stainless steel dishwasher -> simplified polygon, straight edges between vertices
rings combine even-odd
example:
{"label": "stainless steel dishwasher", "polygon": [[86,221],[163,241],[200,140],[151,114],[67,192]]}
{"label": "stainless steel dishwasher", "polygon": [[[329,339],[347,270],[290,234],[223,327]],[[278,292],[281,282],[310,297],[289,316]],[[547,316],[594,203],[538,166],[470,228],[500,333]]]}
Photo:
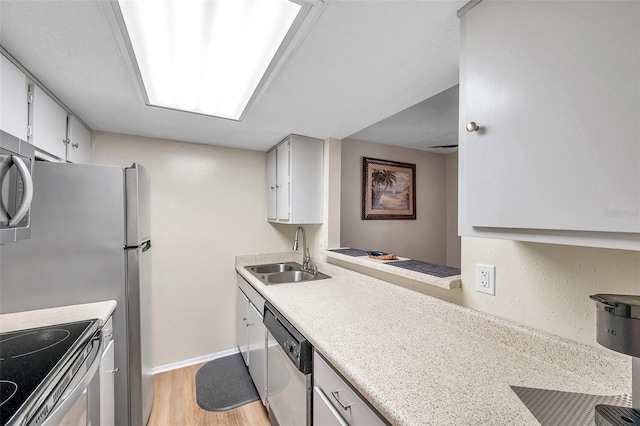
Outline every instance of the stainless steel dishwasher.
{"label": "stainless steel dishwasher", "polygon": [[267,405],[270,420],[272,425],[285,426],[299,426],[304,425],[311,426],[313,384],[312,379],[312,346],[300,332],[267,301],[265,304],[263,321],[268,332],[267,371]]}

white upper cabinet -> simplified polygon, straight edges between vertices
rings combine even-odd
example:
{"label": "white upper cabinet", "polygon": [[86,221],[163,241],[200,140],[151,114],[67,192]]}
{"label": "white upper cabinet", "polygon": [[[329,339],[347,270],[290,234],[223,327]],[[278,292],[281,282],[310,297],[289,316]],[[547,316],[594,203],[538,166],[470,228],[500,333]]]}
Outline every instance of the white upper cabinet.
{"label": "white upper cabinet", "polygon": [[78,119],[73,116],[68,116],[68,132],[67,156],[66,158],[68,162],[90,164],[91,156],[91,133]]}
{"label": "white upper cabinet", "polygon": [[322,176],[323,140],[295,135],[291,135],[267,153],[267,186],[268,196],[267,217],[269,221],[290,224],[303,224],[322,223]]}
{"label": "white upper cabinet", "polygon": [[277,153],[275,149],[267,153],[267,192],[267,216],[268,220],[277,220],[277,177],[276,173],[277,169]]}
{"label": "white upper cabinet", "polygon": [[25,141],[27,140],[28,118],[28,106],[27,101],[28,85],[26,75],[1,54],[0,57],[0,129],[16,137]]}
{"label": "white upper cabinet", "polygon": [[[460,123],[460,234],[464,235],[640,250],[640,77],[640,2],[515,2],[483,1],[461,16]],[[470,122],[478,123],[478,131],[466,131]]]}
{"label": "white upper cabinet", "polygon": [[67,134],[67,112],[37,85],[31,85],[30,89],[32,93],[30,122],[32,127],[32,137],[31,141],[37,149],[60,160],[66,160]]}
{"label": "white upper cabinet", "polygon": [[276,149],[277,166],[276,167],[276,187],[277,201],[276,206],[277,220],[285,223],[290,221],[291,211],[290,197],[291,195],[291,177],[290,173],[291,167],[291,158],[290,154],[291,146],[291,141],[287,140],[279,145]]}

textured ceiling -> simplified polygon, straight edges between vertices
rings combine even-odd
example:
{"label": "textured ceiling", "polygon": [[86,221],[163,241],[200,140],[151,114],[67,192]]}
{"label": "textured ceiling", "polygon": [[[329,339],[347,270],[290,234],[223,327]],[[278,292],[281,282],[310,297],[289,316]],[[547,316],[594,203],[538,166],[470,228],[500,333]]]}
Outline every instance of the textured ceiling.
{"label": "textured ceiling", "polygon": [[[253,104],[242,122],[161,109],[145,105],[127,56],[123,51],[119,32],[114,27],[104,2],[90,0],[1,1],[0,6],[0,44],[89,126],[96,130],[260,150],[266,150],[291,132],[321,138],[345,138],[458,84],[459,23],[456,12],[466,1],[350,1],[330,0],[318,19],[292,53],[259,99]],[[426,141],[429,137],[414,134],[418,129],[398,129],[407,133],[393,135],[396,145],[403,140],[412,141],[414,148],[425,149],[424,145],[414,141]],[[379,136],[377,142],[393,143],[388,140]]]}

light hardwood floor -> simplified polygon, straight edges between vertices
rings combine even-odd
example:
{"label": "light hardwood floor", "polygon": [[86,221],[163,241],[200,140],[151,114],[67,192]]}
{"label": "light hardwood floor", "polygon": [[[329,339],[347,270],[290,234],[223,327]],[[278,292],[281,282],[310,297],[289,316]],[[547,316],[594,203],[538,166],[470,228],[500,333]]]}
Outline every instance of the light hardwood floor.
{"label": "light hardwood floor", "polygon": [[158,374],[154,378],[154,402],[148,426],[264,426],[270,425],[265,407],[258,401],[224,412],[210,412],[199,407],[196,401],[195,378],[196,373],[203,364],[193,366]]}

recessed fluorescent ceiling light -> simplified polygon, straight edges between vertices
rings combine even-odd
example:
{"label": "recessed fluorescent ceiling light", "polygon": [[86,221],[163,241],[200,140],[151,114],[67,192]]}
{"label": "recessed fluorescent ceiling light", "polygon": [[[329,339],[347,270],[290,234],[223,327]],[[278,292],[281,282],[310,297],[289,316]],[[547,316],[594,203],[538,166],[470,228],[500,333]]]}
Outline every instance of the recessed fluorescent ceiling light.
{"label": "recessed fluorescent ceiling light", "polygon": [[146,93],[148,104],[152,105],[239,120],[257,87],[301,9],[300,5],[287,0],[120,0],[119,4],[129,38]]}

